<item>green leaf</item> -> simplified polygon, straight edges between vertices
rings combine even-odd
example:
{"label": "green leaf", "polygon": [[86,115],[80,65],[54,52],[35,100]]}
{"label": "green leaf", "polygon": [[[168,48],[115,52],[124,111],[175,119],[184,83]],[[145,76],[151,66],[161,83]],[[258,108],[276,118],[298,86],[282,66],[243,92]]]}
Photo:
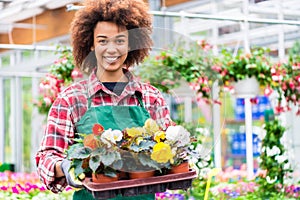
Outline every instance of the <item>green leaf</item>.
{"label": "green leaf", "polygon": [[116,156],[115,158],[115,153],[113,152],[108,152],[105,154],[101,155],[101,158],[100,159],[102,163],[106,166],[108,166],[112,165],[115,160]]}
{"label": "green leaf", "polygon": [[89,166],[92,170],[94,172],[94,174],[100,165],[101,163],[100,155],[94,155],[93,157],[92,155],[89,161]]}
{"label": "green leaf", "polygon": [[83,167],[82,169],[83,160],[75,159],[72,161],[72,163],[71,167],[74,167],[75,177],[77,177],[82,173],[84,172]]}
{"label": "green leaf", "polygon": [[[89,156],[92,151],[89,147],[80,147],[78,148],[73,148],[69,150],[68,151],[68,158],[71,159],[83,159],[89,157]],[[78,146],[80,145],[75,145]]]}

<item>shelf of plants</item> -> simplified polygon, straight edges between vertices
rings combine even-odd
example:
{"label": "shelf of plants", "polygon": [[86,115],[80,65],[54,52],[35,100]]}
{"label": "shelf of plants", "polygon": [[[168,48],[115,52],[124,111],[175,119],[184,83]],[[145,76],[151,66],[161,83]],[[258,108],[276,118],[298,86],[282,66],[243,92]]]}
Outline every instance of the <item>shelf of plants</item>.
{"label": "shelf of plants", "polygon": [[135,196],[145,194],[152,194],[160,192],[165,192],[167,189],[172,190],[176,190],[181,189],[185,190],[191,187],[192,182],[195,177],[196,179],[196,171],[190,170],[189,172],[174,174],[170,174],[158,176],[155,176],[147,178],[135,179],[125,180],[121,180],[108,183],[98,183],[92,182],[91,178],[87,178],[83,183],[84,187],[92,194],[95,199],[102,199],[113,198],[118,195],[127,196]]}

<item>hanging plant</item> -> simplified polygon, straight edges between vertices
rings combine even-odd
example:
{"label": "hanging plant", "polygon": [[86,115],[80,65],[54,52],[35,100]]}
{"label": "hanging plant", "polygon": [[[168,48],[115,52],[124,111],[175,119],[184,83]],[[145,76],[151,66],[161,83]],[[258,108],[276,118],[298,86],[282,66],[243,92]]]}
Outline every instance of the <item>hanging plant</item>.
{"label": "hanging plant", "polygon": [[75,79],[83,77],[82,73],[74,66],[73,58],[71,49],[64,46],[57,46],[57,51],[60,55],[58,59],[54,63],[54,64],[50,66],[49,73],[47,73],[45,77],[41,79],[39,87],[39,94],[38,99],[34,100],[34,104],[38,109],[39,113],[47,115],[53,103],[57,97],[60,92],[67,86],[71,84]]}

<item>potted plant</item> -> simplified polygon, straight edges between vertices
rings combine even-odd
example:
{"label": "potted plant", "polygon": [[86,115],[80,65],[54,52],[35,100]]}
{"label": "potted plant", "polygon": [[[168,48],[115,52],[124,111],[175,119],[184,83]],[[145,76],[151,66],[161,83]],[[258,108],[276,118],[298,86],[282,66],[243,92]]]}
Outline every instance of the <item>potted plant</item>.
{"label": "potted plant", "polygon": [[262,48],[256,47],[258,48],[252,48],[249,53],[246,52],[240,49],[237,51],[236,55],[226,49],[222,49],[220,57],[215,57],[215,65],[211,68],[214,70],[221,76],[218,77],[219,81],[219,84],[232,89],[234,88],[236,94],[249,94],[254,96],[258,95],[259,91],[259,86],[270,86],[272,82],[271,71],[271,66],[269,58],[267,57],[268,49]]}
{"label": "potted plant", "polygon": [[119,130],[114,130],[110,129],[106,130],[99,124],[95,124],[91,134],[79,134],[81,138],[73,139],[77,142],[69,147],[67,151],[67,158],[72,160],[71,168],[74,168],[74,172],[76,177],[77,177],[82,173],[88,174],[92,173],[93,181],[97,183],[97,178],[101,174],[108,177],[113,177],[112,181],[118,180],[118,170],[122,169],[123,162],[122,162],[120,150],[118,146],[118,142],[120,142],[123,136],[122,132]]}

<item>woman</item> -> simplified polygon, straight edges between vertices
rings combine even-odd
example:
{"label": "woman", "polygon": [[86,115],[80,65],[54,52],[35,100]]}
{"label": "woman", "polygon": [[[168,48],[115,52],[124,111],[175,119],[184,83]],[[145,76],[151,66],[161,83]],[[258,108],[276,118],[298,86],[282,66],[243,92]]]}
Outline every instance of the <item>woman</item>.
{"label": "woman", "polygon": [[[105,128],[122,129],[128,124],[143,125],[146,119],[150,117],[155,120],[161,127],[166,128],[171,122],[167,106],[160,92],[151,85],[140,82],[134,78],[128,69],[134,65],[140,63],[149,53],[152,43],[151,36],[151,17],[147,12],[149,7],[141,0],[86,0],[85,7],[77,12],[71,26],[73,53],[76,66],[85,72],[89,73],[88,79],[73,84],[64,90],[53,104],[49,112],[46,130],[41,146],[36,156],[37,167],[40,178],[50,191],[55,193],[63,191],[68,184],[79,189],[82,185],[80,181],[75,181],[69,172],[70,162],[66,158],[65,151],[79,132],[83,133],[90,129],[94,123],[101,123]],[[94,199],[85,189],[74,191],[74,199]],[[137,197],[141,199],[154,199],[154,194]],[[118,106],[118,111],[113,110]]]}

